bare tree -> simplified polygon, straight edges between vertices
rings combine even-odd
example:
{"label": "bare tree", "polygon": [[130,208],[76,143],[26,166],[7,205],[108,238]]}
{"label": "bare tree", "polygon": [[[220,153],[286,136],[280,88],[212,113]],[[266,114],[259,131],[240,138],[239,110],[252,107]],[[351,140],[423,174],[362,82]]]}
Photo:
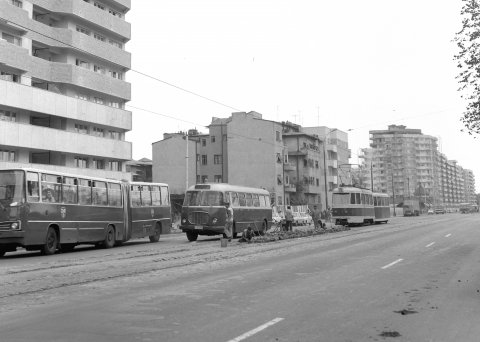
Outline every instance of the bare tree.
{"label": "bare tree", "polygon": [[456,33],[454,40],[460,51],[453,57],[458,63],[457,67],[460,69],[457,79],[460,85],[459,91],[462,91],[462,98],[466,99],[468,103],[461,119],[467,129],[469,134],[480,134],[480,0],[463,0],[463,6],[461,11],[462,21],[462,28],[460,32]]}

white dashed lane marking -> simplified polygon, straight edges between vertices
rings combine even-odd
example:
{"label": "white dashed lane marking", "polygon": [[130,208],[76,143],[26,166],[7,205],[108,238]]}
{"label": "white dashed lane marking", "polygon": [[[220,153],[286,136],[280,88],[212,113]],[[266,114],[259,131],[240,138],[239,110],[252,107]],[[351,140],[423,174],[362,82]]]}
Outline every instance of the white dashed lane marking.
{"label": "white dashed lane marking", "polygon": [[238,342],[246,339],[263,330],[285,319],[283,318],[276,318],[260,326],[241,335],[233,339],[228,341],[229,342]]}
{"label": "white dashed lane marking", "polygon": [[435,242],[431,242],[431,243],[425,246],[426,248],[430,247],[435,244]]}
{"label": "white dashed lane marking", "polygon": [[444,236],[447,237],[447,238],[451,236],[451,234],[448,234]]}
{"label": "white dashed lane marking", "polygon": [[403,259],[399,259],[395,261],[380,268],[385,269],[386,269],[402,261],[403,261]]}

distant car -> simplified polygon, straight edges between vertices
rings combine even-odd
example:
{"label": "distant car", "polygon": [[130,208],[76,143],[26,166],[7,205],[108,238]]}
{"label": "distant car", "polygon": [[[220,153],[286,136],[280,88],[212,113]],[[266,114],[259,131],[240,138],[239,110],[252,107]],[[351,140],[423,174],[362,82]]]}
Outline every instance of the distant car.
{"label": "distant car", "polygon": [[436,208],[435,210],[435,214],[444,214],[446,213],[445,209],[441,208]]}
{"label": "distant car", "polygon": [[434,210],[433,209],[429,209],[427,213],[429,215],[433,215],[434,214]]}
{"label": "distant car", "polygon": [[307,224],[306,223],[305,217],[303,217],[300,213],[296,212],[294,212],[293,215],[293,220],[292,224],[296,226],[303,225]]}

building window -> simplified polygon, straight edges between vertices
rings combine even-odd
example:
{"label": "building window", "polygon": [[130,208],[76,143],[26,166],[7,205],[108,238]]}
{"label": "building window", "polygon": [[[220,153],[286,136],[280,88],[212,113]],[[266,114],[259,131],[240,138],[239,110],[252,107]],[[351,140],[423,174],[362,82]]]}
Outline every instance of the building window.
{"label": "building window", "polygon": [[16,122],[16,113],[14,112],[4,110],[0,110],[0,120],[7,121]]}
{"label": "building window", "polygon": [[206,146],[206,139],[202,139],[202,146]]}
{"label": "building window", "polygon": [[196,157],[196,162],[199,163],[200,163],[200,154],[197,154]]}
{"label": "building window", "polygon": [[200,175],[196,175],[196,182],[197,184],[200,183],[201,180]]}
{"label": "building window", "polygon": [[115,171],[121,171],[121,162],[117,161],[109,161],[108,164],[108,170]]}
{"label": "building window", "polygon": [[207,155],[202,155],[202,165],[207,165]]}
{"label": "building window", "polygon": [[208,182],[208,176],[204,176],[200,177],[202,178],[202,183],[204,183]]}
{"label": "building window", "polygon": [[220,175],[215,175],[214,178],[214,182],[217,183],[221,183],[222,181],[222,176]]}
{"label": "building window", "polygon": [[281,141],[281,136],[280,131],[276,131],[276,141]]}
{"label": "building window", "polygon": [[22,1],[18,0],[11,0],[11,4],[17,7],[22,8],[23,6],[23,5]]}
{"label": "building window", "polygon": [[20,46],[22,45],[22,40],[20,37],[10,34],[3,32],[2,33],[2,38],[7,41],[7,42],[15,45]]}
{"label": "building window", "polygon": [[76,25],[78,26],[76,26],[76,31],[82,33],[86,35],[90,35],[90,30],[88,30],[88,29],[81,26]]}
{"label": "building window", "polygon": [[19,75],[18,75],[11,73],[0,71],[0,80],[8,81],[13,82],[14,82],[18,83],[20,79]]}
{"label": "building window", "polygon": [[123,73],[115,71],[110,70],[110,75],[111,77],[116,78],[120,80],[124,79],[123,78]]}
{"label": "building window", "polygon": [[104,129],[96,127],[93,127],[93,135],[96,136],[100,137],[104,137]]}
{"label": "building window", "polygon": [[88,126],[80,124],[75,124],[75,132],[83,134],[88,134]]}
{"label": "building window", "polygon": [[277,163],[282,163],[282,160],[281,153],[277,153],[276,155],[276,159]]}
{"label": "building window", "polygon": [[3,161],[7,161],[14,162],[15,160],[15,151],[4,150],[0,150],[0,160]]}
{"label": "building window", "polygon": [[102,67],[97,65],[94,65],[94,72],[101,73],[101,74],[105,74],[105,68]]}
{"label": "building window", "polygon": [[76,94],[75,97],[82,100],[88,100],[88,96],[84,94]]}
{"label": "building window", "polygon": [[316,182],[316,186],[319,186],[319,180],[317,177]]}
{"label": "building window", "polygon": [[95,97],[93,98],[93,102],[94,102],[98,104],[102,104],[102,105],[104,104],[104,100],[103,98]]}
{"label": "building window", "polygon": [[78,59],[76,59],[76,65],[83,68],[89,69],[89,63],[85,61]]}
{"label": "building window", "polygon": [[283,184],[282,177],[281,175],[277,175],[277,183],[278,185],[282,185]]}
{"label": "building window", "polygon": [[215,143],[215,136],[211,136],[211,143]]}
{"label": "building window", "polygon": [[121,49],[123,48],[123,44],[117,41],[110,39],[109,40],[109,44],[110,44],[116,47]]}
{"label": "building window", "polygon": [[105,169],[105,164],[104,160],[97,159],[93,159],[92,162],[92,168],[97,169]]}
{"label": "building window", "polygon": [[102,10],[105,10],[105,6],[103,4],[96,2],[94,2],[94,6]]}
{"label": "building window", "polygon": [[120,140],[121,136],[120,138],[120,132],[114,131],[109,131],[109,138],[116,140]]}
{"label": "building window", "polygon": [[308,167],[308,160],[306,159],[302,160],[304,161],[304,166],[305,168]]}
{"label": "building window", "polygon": [[94,33],[94,38],[100,41],[105,42],[106,40],[107,39],[103,36],[97,33]]}
{"label": "building window", "polygon": [[109,101],[109,106],[110,106],[114,108],[120,108],[120,103],[117,101]]}
{"label": "building window", "polygon": [[319,168],[319,162],[317,161],[315,161],[315,167],[318,168]]}
{"label": "building window", "polygon": [[75,167],[80,168],[87,168],[88,166],[88,160],[85,158],[77,157],[76,156],[74,160],[75,163]]}
{"label": "building window", "polygon": [[214,155],[214,164],[222,164],[223,160],[222,159],[222,155]]}
{"label": "building window", "polygon": [[121,13],[118,12],[112,9],[109,9],[109,13],[113,15],[114,16],[121,18],[122,17]]}

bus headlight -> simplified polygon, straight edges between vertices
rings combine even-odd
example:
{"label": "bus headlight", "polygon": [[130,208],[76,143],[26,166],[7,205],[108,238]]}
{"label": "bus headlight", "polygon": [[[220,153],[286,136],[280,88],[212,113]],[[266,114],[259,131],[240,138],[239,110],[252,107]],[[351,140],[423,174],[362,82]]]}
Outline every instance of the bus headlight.
{"label": "bus headlight", "polygon": [[217,223],[218,219],[217,218],[213,218],[212,223],[215,224]]}
{"label": "bus headlight", "polygon": [[11,222],[10,228],[13,230],[19,230],[20,228],[20,226],[18,222],[13,222],[12,224]]}

